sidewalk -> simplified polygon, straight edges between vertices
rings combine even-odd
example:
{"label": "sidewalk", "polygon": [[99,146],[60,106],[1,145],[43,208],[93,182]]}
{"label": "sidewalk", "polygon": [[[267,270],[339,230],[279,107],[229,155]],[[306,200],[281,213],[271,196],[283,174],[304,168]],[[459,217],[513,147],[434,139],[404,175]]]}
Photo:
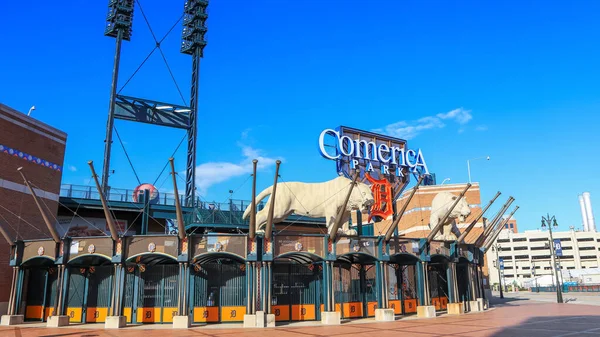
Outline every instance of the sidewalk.
{"label": "sidewalk", "polygon": [[0,327],[0,336],[29,337],[37,336],[94,337],[141,336],[145,337],[188,336],[212,336],[235,337],[255,336],[259,337],[316,336],[374,336],[378,337],[395,336],[407,337],[414,336],[426,337],[433,336],[556,336],[587,336],[600,335],[600,306],[575,305],[538,302],[509,296],[502,300],[493,299],[491,303],[497,303],[492,309],[482,313],[475,313],[458,316],[443,315],[432,319],[418,319],[414,317],[401,318],[393,322],[375,322],[371,319],[334,326],[321,326],[318,322],[291,324],[268,329],[246,329],[225,324],[191,328],[186,330],[173,330],[170,325],[149,325],[130,327],[119,330],[104,330],[101,325],[87,326],[73,326],[55,329],[49,329],[37,324],[32,324],[16,327]]}

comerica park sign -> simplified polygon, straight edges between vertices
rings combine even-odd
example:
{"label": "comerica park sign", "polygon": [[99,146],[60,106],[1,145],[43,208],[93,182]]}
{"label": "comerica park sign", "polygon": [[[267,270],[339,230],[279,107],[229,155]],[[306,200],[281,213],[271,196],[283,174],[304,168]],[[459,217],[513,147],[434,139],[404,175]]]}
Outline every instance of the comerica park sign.
{"label": "comerica park sign", "polygon": [[362,166],[365,173],[377,172],[381,176],[389,176],[404,177],[404,173],[430,174],[421,149],[413,150],[407,148],[405,140],[394,138],[365,131],[340,126],[338,129],[325,129],[320,133],[318,146],[320,153],[324,158],[341,162],[346,162],[349,169],[355,170]]}

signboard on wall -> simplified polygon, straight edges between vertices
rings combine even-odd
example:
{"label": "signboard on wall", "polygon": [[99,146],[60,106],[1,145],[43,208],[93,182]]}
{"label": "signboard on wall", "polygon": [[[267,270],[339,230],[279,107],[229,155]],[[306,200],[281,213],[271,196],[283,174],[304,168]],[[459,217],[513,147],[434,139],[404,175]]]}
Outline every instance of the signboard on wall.
{"label": "signboard on wall", "polygon": [[554,239],[554,249],[556,256],[561,257],[563,256],[562,248],[560,239]]}
{"label": "signboard on wall", "polygon": [[[67,236],[72,237],[103,236],[110,235],[110,230],[105,218],[86,218],[67,216],[59,216],[58,219],[57,231],[60,237]],[[115,220],[117,228],[119,234],[123,233],[128,227],[128,221],[124,220],[119,220]],[[135,230],[129,229],[126,234],[131,235],[135,234]]]}

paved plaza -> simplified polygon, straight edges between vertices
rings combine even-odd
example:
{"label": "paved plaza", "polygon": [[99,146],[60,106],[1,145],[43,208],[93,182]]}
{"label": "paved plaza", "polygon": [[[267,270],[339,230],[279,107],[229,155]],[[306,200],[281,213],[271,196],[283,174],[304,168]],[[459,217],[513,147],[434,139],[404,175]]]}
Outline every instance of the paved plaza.
{"label": "paved plaza", "polygon": [[236,325],[224,324],[192,328],[187,330],[173,330],[170,325],[137,326],[118,330],[104,330],[102,325],[84,325],[53,329],[49,329],[40,324],[32,324],[15,327],[0,327],[0,336],[30,337],[37,336],[46,337],[55,336],[65,337],[142,336],[146,337],[189,336],[239,337],[248,336],[270,337],[301,336],[400,336],[404,337],[415,336],[427,337],[432,336],[549,336],[585,336],[589,337],[600,336],[600,306],[593,306],[585,304],[560,304],[524,299],[524,293],[517,296],[510,294],[503,300],[497,300],[492,309],[482,313],[475,313],[458,316],[441,315],[432,319],[417,319],[413,317],[400,318],[394,322],[376,323],[369,319],[345,323],[340,326],[322,326],[317,323],[304,323],[287,325],[269,329],[243,329]]}

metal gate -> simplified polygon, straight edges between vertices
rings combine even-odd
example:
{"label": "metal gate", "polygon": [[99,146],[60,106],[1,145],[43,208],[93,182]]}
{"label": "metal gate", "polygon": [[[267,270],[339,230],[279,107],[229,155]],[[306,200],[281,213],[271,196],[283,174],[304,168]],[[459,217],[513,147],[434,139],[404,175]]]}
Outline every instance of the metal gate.
{"label": "metal gate", "polygon": [[341,303],[342,318],[350,318],[371,317],[375,315],[375,309],[377,309],[376,282],[376,270],[375,265],[352,264],[339,262],[334,265],[334,289],[335,303]]}
{"label": "metal gate", "polygon": [[398,315],[413,314],[417,312],[418,300],[416,266],[414,265],[406,265],[390,264],[387,271],[388,279],[388,290],[389,308],[393,309],[395,314]]}
{"label": "metal gate", "polygon": [[194,265],[190,285],[192,292],[190,298],[192,314],[194,323],[240,322],[246,313],[246,278],[245,265],[231,260],[221,260],[218,262],[199,265]]}
{"label": "metal gate", "polygon": [[90,267],[80,268],[73,267],[69,268],[69,284],[67,296],[67,314],[70,318],[70,322],[104,322],[108,314],[108,310],[111,293],[112,266],[94,266]]}
{"label": "metal gate", "polygon": [[468,264],[456,264],[457,269],[456,271],[457,277],[458,297],[457,302],[461,302],[465,303],[471,300],[470,297],[469,287],[468,268]]}
{"label": "metal gate", "polygon": [[447,309],[448,299],[447,263],[430,263],[428,272],[430,288],[431,304],[435,307],[436,311],[445,310]]}
{"label": "metal gate", "polygon": [[320,319],[320,309],[322,301],[321,294],[322,266],[319,264],[309,264],[287,263],[273,263],[272,290],[272,312],[275,316],[275,321],[295,321],[316,320]]}
{"label": "metal gate", "polygon": [[26,287],[26,293],[24,297],[26,298],[25,320],[45,321],[53,312],[54,306],[56,299],[58,289],[57,278],[57,268],[53,267],[47,268],[41,267],[37,267],[34,269],[28,269],[25,271]]}
{"label": "metal gate", "polygon": [[137,265],[127,265],[126,270],[124,313],[128,322],[135,323],[171,323],[178,310],[178,264],[160,264],[149,266],[139,264]]}

